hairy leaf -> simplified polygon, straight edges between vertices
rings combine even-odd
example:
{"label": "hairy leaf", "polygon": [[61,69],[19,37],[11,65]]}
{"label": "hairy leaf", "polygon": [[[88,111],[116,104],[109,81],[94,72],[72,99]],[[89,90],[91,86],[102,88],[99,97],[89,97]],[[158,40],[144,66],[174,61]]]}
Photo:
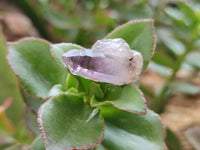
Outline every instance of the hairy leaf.
{"label": "hairy leaf", "polygon": [[60,84],[56,84],[58,85],[53,86],[51,90],[49,92],[47,96],[50,98],[51,97],[52,97],[62,94],[66,94],[71,93],[76,95],[77,94],[78,94],[77,90],[73,87],[67,90],[65,90],[63,86]]}
{"label": "hairy leaf", "polygon": [[26,124],[30,130],[31,130],[34,135],[39,135],[40,133],[39,126],[37,120],[37,115],[30,110],[31,109],[26,108],[25,111],[25,118]]}
{"label": "hairy leaf", "polygon": [[97,108],[93,109],[88,105],[84,103],[82,98],[74,95],[59,95],[48,101],[40,108],[39,117],[38,121],[40,125],[47,150],[53,150],[57,149],[61,150],[70,149],[88,149],[94,147],[101,142],[104,134],[104,122]]}
{"label": "hairy leaf", "polygon": [[42,139],[42,135],[39,135],[34,141],[32,145],[32,150],[45,150],[45,147]]}
{"label": "hairy leaf", "polygon": [[28,92],[29,94],[39,98],[45,98],[47,94],[47,93],[51,88],[53,86],[60,83],[61,84],[65,83],[65,80],[67,75],[67,71],[63,69],[59,66],[58,65],[51,55],[50,50],[50,44],[46,41],[38,39],[28,38],[14,43],[9,43],[9,48],[10,54],[9,52],[8,59],[10,64],[13,70],[17,76],[20,80],[20,82],[24,90]]}
{"label": "hairy leaf", "polygon": [[164,142],[164,136],[165,136],[162,124],[159,119],[157,114],[149,110],[148,110],[146,115],[140,115],[131,113],[117,109],[113,107],[107,106],[103,106],[99,109],[101,109],[101,113],[104,117],[106,126],[105,131],[105,135],[102,144],[107,150],[166,150],[167,148]]}
{"label": "hairy leaf", "polygon": [[104,38],[110,39],[119,38],[120,38],[124,39],[129,45],[131,48],[132,49],[138,51],[142,54],[143,58],[143,70],[146,68],[154,52],[155,48],[155,33],[154,29],[153,20],[149,19],[145,19],[147,20],[134,20],[127,23],[118,27],[115,29]]}
{"label": "hairy leaf", "polygon": [[103,100],[99,99],[98,99],[97,95],[94,99],[94,96],[91,100],[91,106],[94,107],[111,104],[115,107],[119,109],[134,113],[142,114],[146,113],[146,108],[145,99],[143,95],[140,90],[135,87],[136,86],[130,85],[130,84],[123,87],[115,86],[116,85],[107,84],[104,88],[104,95]]}
{"label": "hairy leaf", "polygon": [[40,100],[41,99],[34,98],[29,95],[25,92],[24,92],[22,88],[21,91],[24,101],[29,108],[36,114],[37,114],[39,107],[45,102]]}

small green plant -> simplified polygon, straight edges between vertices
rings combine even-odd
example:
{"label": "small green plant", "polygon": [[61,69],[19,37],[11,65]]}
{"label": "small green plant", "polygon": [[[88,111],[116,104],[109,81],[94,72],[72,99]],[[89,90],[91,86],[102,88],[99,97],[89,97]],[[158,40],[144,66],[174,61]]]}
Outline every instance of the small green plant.
{"label": "small green plant", "polygon": [[154,100],[152,108],[156,112],[160,113],[162,112],[166,102],[172,94],[174,90],[188,95],[198,95],[200,92],[200,88],[196,85],[189,81],[183,80],[185,81],[176,81],[177,74],[181,69],[185,69],[189,72],[198,72],[200,68],[199,61],[200,56],[199,49],[199,35],[200,37],[199,28],[200,24],[199,9],[195,6],[196,2],[188,4],[182,2],[176,2],[163,8],[163,20],[156,20],[165,25],[157,26],[158,39],[159,39],[157,46],[157,51],[152,59],[153,60],[150,66],[151,69],[159,73],[165,80],[165,84],[160,90],[155,93],[145,92]]}
{"label": "small green plant", "polygon": [[[30,129],[38,136],[34,142],[32,148],[34,150],[46,149],[49,150],[72,150],[86,149],[103,150],[107,149],[112,150],[163,150],[167,149],[164,140],[165,133],[161,122],[159,116],[147,108],[145,99],[142,93],[138,88],[138,81],[129,84],[121,85],[117,85],[106,83],[104,79],[100,82],[95,82],[94,80],[86,79],[76,75],[72,75],[68,70],[66,63],[62,59],[63,54],[73,49],[80,50],[84,47],[74,44],[68,43],[52,44],[45,40],[33,38],[27,38],[19,41],[8,44],[9,51],[8,60],[11,67],[19,80],[21,91],[27,106],[26,119]],[[103,39],[113,39],[120,38],[127,42],[130,48],[140,53],[143,59],[143,64],[142,71],[145,70],[154,52],[155,46],[155,37],[153,20],[149,19],[145,20],[137,20],[131,21],[117,28]],[[69,58],[73,61],[77,58]],[[109,61],[106,65],[110,66]],[[40,126],[38,128],[37,120]],[[79,62],[80,65],[84,65]]]}

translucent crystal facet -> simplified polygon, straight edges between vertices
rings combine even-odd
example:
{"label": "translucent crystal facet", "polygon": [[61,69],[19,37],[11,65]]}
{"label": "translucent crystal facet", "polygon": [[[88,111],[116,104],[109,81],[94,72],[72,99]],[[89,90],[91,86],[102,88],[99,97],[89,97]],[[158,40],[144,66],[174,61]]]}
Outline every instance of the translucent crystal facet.
{"label": "translucent crystal facet", "polygon": [[113,84],[118,85],[128,84],[138,80],[142,69],[143,63],[143,59],[140,53],[134,50],[131,50],[128,44],[121,38],[115,39],[107,39],[99,40],[93,45],[91,49],[84,49],[80,50],[74,49],[66,53],[62,56],[65,63],[72,74],[76,75],[96,81],[101,82],[105,82]]}

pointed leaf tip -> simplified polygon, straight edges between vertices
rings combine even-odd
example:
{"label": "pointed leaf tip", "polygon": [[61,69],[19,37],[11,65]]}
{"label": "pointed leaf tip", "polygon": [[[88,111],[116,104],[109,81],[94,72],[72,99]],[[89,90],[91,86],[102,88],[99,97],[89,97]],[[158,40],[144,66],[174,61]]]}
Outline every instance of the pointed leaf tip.
{"label": "pointed leaf tip", "polygon": [[104,38],[108,39],[121,38],[125,40],[129,45],[131,48],[132,49],[136,50],[142,54],[143,60],[143,71],[147,67],[154,53],[156,45],[156,37],[154,25],[154,20],[152,19],[143,19],[139,20],[133,20],[128,22],[116,28]]}

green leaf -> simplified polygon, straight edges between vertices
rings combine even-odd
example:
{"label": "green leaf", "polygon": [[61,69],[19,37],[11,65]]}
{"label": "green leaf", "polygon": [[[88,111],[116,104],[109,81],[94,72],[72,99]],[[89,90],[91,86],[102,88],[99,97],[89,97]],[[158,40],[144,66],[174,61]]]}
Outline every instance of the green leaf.
{"label": "green leaf", "polygon": [[70,28],[74,28],[75,24],[73,23],[71,18],[70,17],[65,15],[66,14],[56,12],[52,10],[50,9],[52,8],[48,8],[43,11],[45,11],[44,14],[45,14],[48,21],[55,27],[56,27],[60,29],[64,29],[69,30]]}
{"label": "green leaf", "polygon": [[30,109],[26,108],[25,111],[25,118],[26,124],[30,130],[31,130],[34,135],[39,135],[40,133],[39,124],[38,126],[37,118],[37,114],[33,113]]}
{"label": "green leaf", "polygon": [[173,82],[175,83],[171,83],[170,86],[173,90],[183,93],[190,95],[196,95],[200,93],[200,87],[190,83],[182,82]]}
{"label": "green leaf", "polygon": [[134,86],[129,84],[123,87],[107,84],[104,90],[104,97],[102,102],[101,98],[99,101],[97,96],[95,99],[94,97],[92,98],[90,103],[92,107],[98,107],[96,106],[106,105],[110,104],[119,109],[134,113],[142,114],[146,113],[146,104],[145,99],[141,91]]}
{"label": "green leaf", "polygon": [[180,41],[174,37],[173,36],[171,33],[166,30],[162,29],[160,29],[159,31],[158,29],[158,34],[160,38],[167,48],[169,48],[169,50],[171,50],[174,54],[179,55],[183,54],[186,50],[186,48],[183,42]]}
{"label": "green leaf", "polygon": [[149,69],[158,73],[162,76],[166,78],[167,77],[170,75],[170,73],[169,75],[170,69],[162,65],[156,63],[152,61],[151,61],[148,67]]}
{"label": "green leaf", "polygon": [[200,69],[200,61],[199,63],[200,57],[200,52],[199,51],[195,51],[190,53],[186,56],[186,62],[190,64],[199,69]]}
{"label": "green leaf", "polygon": [[62,58],[62,55],[67,52],[73,49],[82,49],[84,48],[80,46],[75,44],[69,43],[61,43],[59,44],[51,44],[52,49],[51,50],[52,54],[58,63],[63,67],[67,68],[67,67],[64,62]]}
{"label": "green leaf", "polygon": [[105,131],[105,135],[102,144],[107,150],[163,150],[167,149],[167,148],[164,142],[164,137],[165,135],[162,124],[158,115],[153,112],[150,110],[148,110],[146,115],[140,115],[131,113],[124,111],[122,111],[111,106],[102,106],[101,108],[100,106],[101,113],[104,117],[106,126]]}
{"label": "green leaf", "polygon": [[173,68],[174,68],[174,65],[175,63],[169,56],[162,52],[158,51],[154,54],[154,55],[152,59],[153,61],[157,63],[166,67]]}
{"label": "green leaf", "polygon": [[143,58],[143,70],[146,68],[154,52],[155,48],[155,33],[154,29],[153,20],[149,19],[145,19],[147,20],[134,20],[127,23],[118,27],[105,37],[105,38],[109,39],[120,38],[124,39],[129,45],[131,48],[131,49],[139,51],[142,54]]}
{"label": "green leaf", "polygon": [[104,98],[104,93],[101,88],[99,84],[92,82],[89,84],[89,89],[88,87],[89,93],[88,91],[90,99],[92,96],[95,96],[96,99],[100,99]]}
{"label": "green leaf", "polygon": [[164,11],[167,16],[174,22],[176,26],[181,27],[179,26],[184,27],[185,27],[185,22],[183,18],[182,13],[177,9],[168,7],[168,9],[167,7]]}
{"label": "green leaf", "polygon": [[176,136],[171,130],[167,129],[167,133],[166,142],[167,145],[169,150],[182,150],[180,143],[177,137]]}
{"label": "green leaf", "polygon": [[67,92],[61,84],[56,84],[58,85],[54,85],[50,90],[47,95],[47,97],[53,97],[60,94]]}
{"label": "green leaf", "polygon": [[109,150],[107,149],[101,144],[97,145],[93,150]]}
{"label": "green leaf", "polygon": [[[10,68],[6,59],[7,51],[6,42],[1,32],[1,28],[0,30],[0,69],[1,67],[0,72],[0,106],[9,96],[13,97],[13,102],[11,106],[6,112],[8,116],[8,118],[12,120],[12,122],[16,125],[20,122],[23,112],[23,105],[22,100],[18,86],[17,81],[15,76]],[[16,113],[13,113],[14,112]]]}
{"label": "green leaf", "polygon": [[42,135],[39,135],[34,141],[32,145],[32,150],[45,150],[45,146],[43,142]]}
{"label": "green leaf", "polygon": [[9,48],[10,52],[8,56],[8,59],[11,66],[13,70],[17,76],[20,80],[23,89],[32,95],[39,98],[45,98],[48,92],[51,88],[53,86],[56,84],[61,84],[65,83],[66,78],[67,74],[67,71],[61,68],[55,61],[51,55],[50,50],[50,44],[46,41],[38,39],[28,38],[14,43],[9,43]]}
{"label": "green leaf", "polygon": [[72,88],[78,89],[76,90],[80,93],[78,94],[84,94],[82,93],[87,94],[88,94],[89,90],[89,86],[91,82],[92,83],[93,81],[89,79],[83,78],[79,76],[74,76],[76,75],[69,74],[67,80],[67,89]]}
{"label": "green leaf", "polygon": [[186,25],[193,26],[197,23],[199,19],[198,18],[198,17],[195,12],[195,10],[193,10],[193,8],[184,2],[179,2],[179,5],[178,5],[180,8],[180,10],[183,16],[182,18],[184,19]]}
{"label": "green leaf", "polygon": [[75,77],[78,81],[78,91],[81,93],[88,93],[88,90],[90,89],[88,89],[91,82],[94,82],[92,80],[83,78],[78,76],[75,76]]}
{"label": "green leaf", "polygon": [[40,107],[39,118],[39,122],[43,135],[46,147],[49,150],[53,150],[57,149],[61,150],[70,149],[81,149],[92,148],[101,142],[104,134],[104,122],[97,108],[93,109],[88,105],[84,103],[82,98],[74,95],[60,95],[48,101]]}
{"label": "green leaf", "polygon": [[69,73],[67,77],[67,82],[66,83],[67,89],[73,88],[77,89],[78,85],[78,81],[73,75]]}
{"label": "green leaf", "polygon": [[194,49],[198,49],[196,50],[200,51],[200,38],[196,38],[193,44]]}
{"label": "green leaf", "polygon": [[[122,6],[126,6],[124,7],[126,8],[122,9],[119,10],[123,10],[123,17],[126,17],[126,21],[127,20],[142,18],[150,18],[154,16],[154,10],[150,7],[153,5],[149,4],[152,2],[150,0],[149,3],[148,3],[144,1],[134,1],[134,4],[129,6],[127,6],[126,4]],[[153,7],[155,7],[154,5]]]}
{"label": "green leaf", "polygon": [[[176,8],[167,8],[165,9],[165,13],[176,23],[179,25],[187,27],[195,27],[193,26],[197,23],[198,19],[198,18],[194,10],[190,6],[183,2],[179,2],[178,5],[178,9]],[[193,28],[189,28],[190,31]]]}
{"label": "green leaf", "polygon": [[53,97],[61,94],[67,94],[71,93],[77,95],[78,95],[78,93],[76,89],[74,88],[73,87],[67,90],[65,90],[63,86],[60,84],[56,84],[58,85],[53,86],[51,90],[49,92],[47,96],[49,97]]}
{"label": "green leaf", "polygon": [[36,98],[34,98],[29,95],[25,92],[24,92],[22,88],[21,91],[24,101],[29,108],[36,114],[37,114],[39,107],[45,102],[43,101],[42,101]]}

